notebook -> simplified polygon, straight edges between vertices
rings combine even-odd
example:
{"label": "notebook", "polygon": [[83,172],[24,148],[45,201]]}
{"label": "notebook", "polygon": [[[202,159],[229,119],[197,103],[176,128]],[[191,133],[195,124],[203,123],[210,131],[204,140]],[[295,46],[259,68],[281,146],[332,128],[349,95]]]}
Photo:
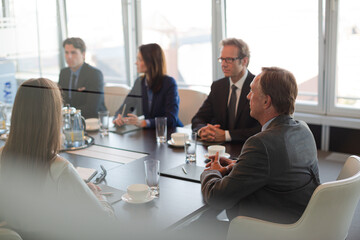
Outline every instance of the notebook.
{"label": "notebook", "polygon": [[206,168],[192,164],[187,164],[185,163],[181,165],[161,172],[160,174],[163,176],[171,177],[184,180],[200,183],[200,176],[204,170]]}
{"label": "notebook", "polygon": [[138,127],[134,125],[124,125],[120,127],[116,126],[110,127],[109,130],[111,132],[113,132],[121,135],[129,132],[140,130],[141,128]]}

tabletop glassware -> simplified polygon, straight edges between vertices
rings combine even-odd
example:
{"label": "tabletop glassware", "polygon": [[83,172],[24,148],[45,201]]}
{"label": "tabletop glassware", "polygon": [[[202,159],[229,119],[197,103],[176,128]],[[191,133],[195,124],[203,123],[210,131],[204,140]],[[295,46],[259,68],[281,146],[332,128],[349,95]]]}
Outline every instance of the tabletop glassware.
{"label": "tabletop glassware", "polygon": [[108,135],[109,125],[109,111],[99,111],[98,114],[99,124],[101,136],[106,136]]}
{"label": "tabletop glassware", "polygon": [[145,177],[147,185],[150,187],[150,192],[151,190],[152,195],[158,197],[159,195],[159,190],[160,170],[160,161],[158,160],[150,159],[145,161],[144,160],[145,173]]}

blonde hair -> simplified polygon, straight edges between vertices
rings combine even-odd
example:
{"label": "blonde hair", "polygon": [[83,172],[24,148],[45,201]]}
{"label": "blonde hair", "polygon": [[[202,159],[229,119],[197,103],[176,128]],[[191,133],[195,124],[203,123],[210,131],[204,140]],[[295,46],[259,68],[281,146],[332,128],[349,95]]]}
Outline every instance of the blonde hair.
{"label": "blonde hair", "polygon": [[12,112],[10,133],[2,152],[1,161],[1,172],[5,173],[7,167],[14,167],[14,171],[18,166],[25,171],[35,170],[46,174],[55,158],[60,148],[60,132],[62,124],[62,116],[61,114],[62,100],[60,91],[56,83],[44,78],[26,80],[18,89],[15,99]]}

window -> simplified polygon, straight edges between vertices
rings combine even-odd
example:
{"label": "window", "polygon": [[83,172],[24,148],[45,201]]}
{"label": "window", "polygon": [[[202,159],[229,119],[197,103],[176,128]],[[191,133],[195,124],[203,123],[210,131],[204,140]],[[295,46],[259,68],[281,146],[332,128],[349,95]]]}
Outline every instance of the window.
{"label": "window", "polygon": [[288,70],[292,72],[297,80],[299,91],[297,101],[309,105],[319,105],[319,99],[318,79],[319,71],[319,28],[318,24],[319,20],[319,5],[318,1],[310,0],[297,1],[281,0],[254,0],[250,1],[240,0],[226,0],[226,23],[227,37],[234,37],[243,39],[249,46],[251,54],[249,69],[255,75],[261,73],[261,67],[266,67],[277,66]]}
{"label": "window", "polygon": [[6,47],[1,49],[1,53],[9,60],[13,61],[16,67],[16,75],[18,79],[24,79],[42,77],[46,77],[55,80],[54,77],[57,78],[59,70],[57,30],[56,0],[17,0],[15,1],[4,1],[10,5],[6,13],[9,17],[5,19],[3,28],[0,27],[1,38]]}
{"label": "window", "polygon": [[210,86],[213,80],[212,75],[212,57],[211,30],[211,1],[205,0],[199,0],[195,1],[189,0],[176,1],[160,0],[145,0],[141,2],[142,34],[142,44],[153,43],[158,43],[163,49],[166,55],[168,75],[174,77],[179,86],[185,85],[200,86]]}
{"label": "window", "polygon": [[68,1],[66,2],[68,26],[68,37],[81,37],[85,42],[87,48],[85,61],[101,70],[104,76],[105,82],[110,82],[128,84],[129,80],[126,76],[126,71],[124,41],[122,15],[122,1],[116,0],[104,0],[100,2],[98,1],[79,0],[75,1]]}
{"label": "window", "polygon": [[335,84],[335,97],[333,100],[336,108],[343,108],[348,110],[360,110],[360,82],[359,78],[360,74],[360,20],[359,16],[360,8],[360,2],[357,0],[348,0],[346,1],[339,1],[337,39],[336,63]]}

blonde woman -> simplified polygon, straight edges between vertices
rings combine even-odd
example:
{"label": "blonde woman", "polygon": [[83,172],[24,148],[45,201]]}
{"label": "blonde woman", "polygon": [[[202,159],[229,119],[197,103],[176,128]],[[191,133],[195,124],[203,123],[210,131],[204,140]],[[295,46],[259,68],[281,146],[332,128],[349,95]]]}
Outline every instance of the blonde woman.
{"label": "blonde woman", "polygon": [[0,165],[0,220],[7,221],[7,226],[15,230],[25,239],[68,239],[76,233],[78,239],[91,238],[92,230],[88,234],[86,229],[96,229],[97,223],[90,219],[106,218],[113,213],[112,208],[101,196],[98,187],[92,184],[87,186],[77,173],[72,164],[58,154],[60,147],[60,134],[62,123],[62,117],[61,113],[62,103],[61,93],[56,83],[44,78],[26,80],[18,89],[13,108],[10,133],[5,145],[1,150]]}

